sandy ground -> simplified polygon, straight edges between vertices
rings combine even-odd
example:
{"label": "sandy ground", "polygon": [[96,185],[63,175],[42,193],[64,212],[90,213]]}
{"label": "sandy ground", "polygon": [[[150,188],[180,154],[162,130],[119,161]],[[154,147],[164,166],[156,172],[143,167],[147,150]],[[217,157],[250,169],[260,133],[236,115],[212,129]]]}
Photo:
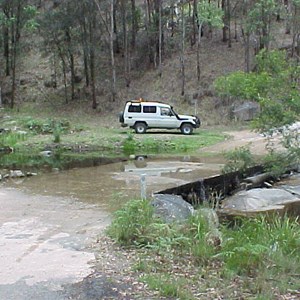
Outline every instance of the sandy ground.
{"label": "sandy ground", "polygon": [[[225,132],[229,137],[228,139],[220,143],[207,147],[201,149],[201,151],[213,153],[220,153],[233,150],[240,147],[249,147],[252,154],[257,155],[263,155],[267,153],[267,149],[266,148],[268,144],[268,139],[261,134],[248,130],[244,130],[240,131],[235,131]],[[272,141],[274,145],[277,150],[283,150],[282,146],[280,145],[280,141],[278,137],[275,137]]]}

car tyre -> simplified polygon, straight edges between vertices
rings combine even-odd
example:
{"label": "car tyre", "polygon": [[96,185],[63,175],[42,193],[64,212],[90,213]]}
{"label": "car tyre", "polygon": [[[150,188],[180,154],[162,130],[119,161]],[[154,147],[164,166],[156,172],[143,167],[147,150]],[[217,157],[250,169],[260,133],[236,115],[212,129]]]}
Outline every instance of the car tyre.
{"label": "car tyre", "polygon": [[145,123],[139,122],[135,124],[134,129],[135,127],[135,132],[138,134],[142,134],[146,132],[147,127]]}
{"label": "car tyre", "polygon": [[188,135],[192,134],[193,130],[193,129],[192,125],[185,123],[187,124],[183,124],[180,129],[182,133],[182,134],[187,135]]}

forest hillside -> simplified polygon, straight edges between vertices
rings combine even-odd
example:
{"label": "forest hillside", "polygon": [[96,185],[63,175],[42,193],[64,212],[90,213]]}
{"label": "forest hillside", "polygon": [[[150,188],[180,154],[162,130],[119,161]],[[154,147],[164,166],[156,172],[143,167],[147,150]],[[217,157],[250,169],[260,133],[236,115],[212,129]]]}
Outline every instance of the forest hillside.
{"label": "forest hillside", "polygon": [[77,111],[104,116],[113,115],[122,110],[125,100],[141,98],[168,102],[190,112],[195,112],[201,116],[204,125],[221,124],[228,121],[228,105],[234,104],[217,96],[214,89],[214,79],[238,70],[247,71],[255,70],[255,55],[262,49],[287,49],[295,56],[299,51],[299,19],[296,1],[287,1],[283,3],[273,0],[247,1],[247,2],[227,0],[213,1],[122,0],[63,0],[20,0],[12,1],[0,0],[2,35],[1,36],[0,74],[1,104],[6,107],[21,109],[23,107],[50,109],[62,113]]}

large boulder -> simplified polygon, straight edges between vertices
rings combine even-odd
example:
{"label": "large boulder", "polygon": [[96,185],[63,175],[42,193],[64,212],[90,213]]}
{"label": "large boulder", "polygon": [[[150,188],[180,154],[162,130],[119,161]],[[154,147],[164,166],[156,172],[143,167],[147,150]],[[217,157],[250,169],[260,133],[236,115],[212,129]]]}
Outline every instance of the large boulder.
{"label": "large boulder", "polygon": [[295,213],[299,212],[300,204],[300,197],[291,193],[286,190],[276,188],[266,189],[258,188],[245,191],[241,191],[234,195],[224,200],[222,204],[222,212],[226,212],[232,214],[236,213],[237,215],[242,214],[249,214],[266,212]]}
{"label": "large boulder", "polygon": [[194,212],[194,208],[180,196],[176,195],[164,194],[154,194],[153,198],[154,198],[151,202],[152,206],[154,207],[154,211],[155,215],[162,219],[165,223],[177,222],[181,222],[188,219]]}

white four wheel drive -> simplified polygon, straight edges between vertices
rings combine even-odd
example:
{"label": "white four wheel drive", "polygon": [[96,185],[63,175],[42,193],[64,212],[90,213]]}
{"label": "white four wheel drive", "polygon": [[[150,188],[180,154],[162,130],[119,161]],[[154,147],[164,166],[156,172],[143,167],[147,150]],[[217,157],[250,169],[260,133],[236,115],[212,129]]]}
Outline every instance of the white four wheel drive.
{"label": "white four wheel drive", "polygon": [[193,130],[200,127],[200,119],[196,116],[182,115],[178,115],[173,109],[170,105],[158,102],[137,101],[130,101],[126,102],[124,110],[120,115],[119,120],[123,128],[127,126],[136,130],[134,131],[139,134],[145,133],[149,129],[180,129],[181,132],[186,135],[192,134]]}

